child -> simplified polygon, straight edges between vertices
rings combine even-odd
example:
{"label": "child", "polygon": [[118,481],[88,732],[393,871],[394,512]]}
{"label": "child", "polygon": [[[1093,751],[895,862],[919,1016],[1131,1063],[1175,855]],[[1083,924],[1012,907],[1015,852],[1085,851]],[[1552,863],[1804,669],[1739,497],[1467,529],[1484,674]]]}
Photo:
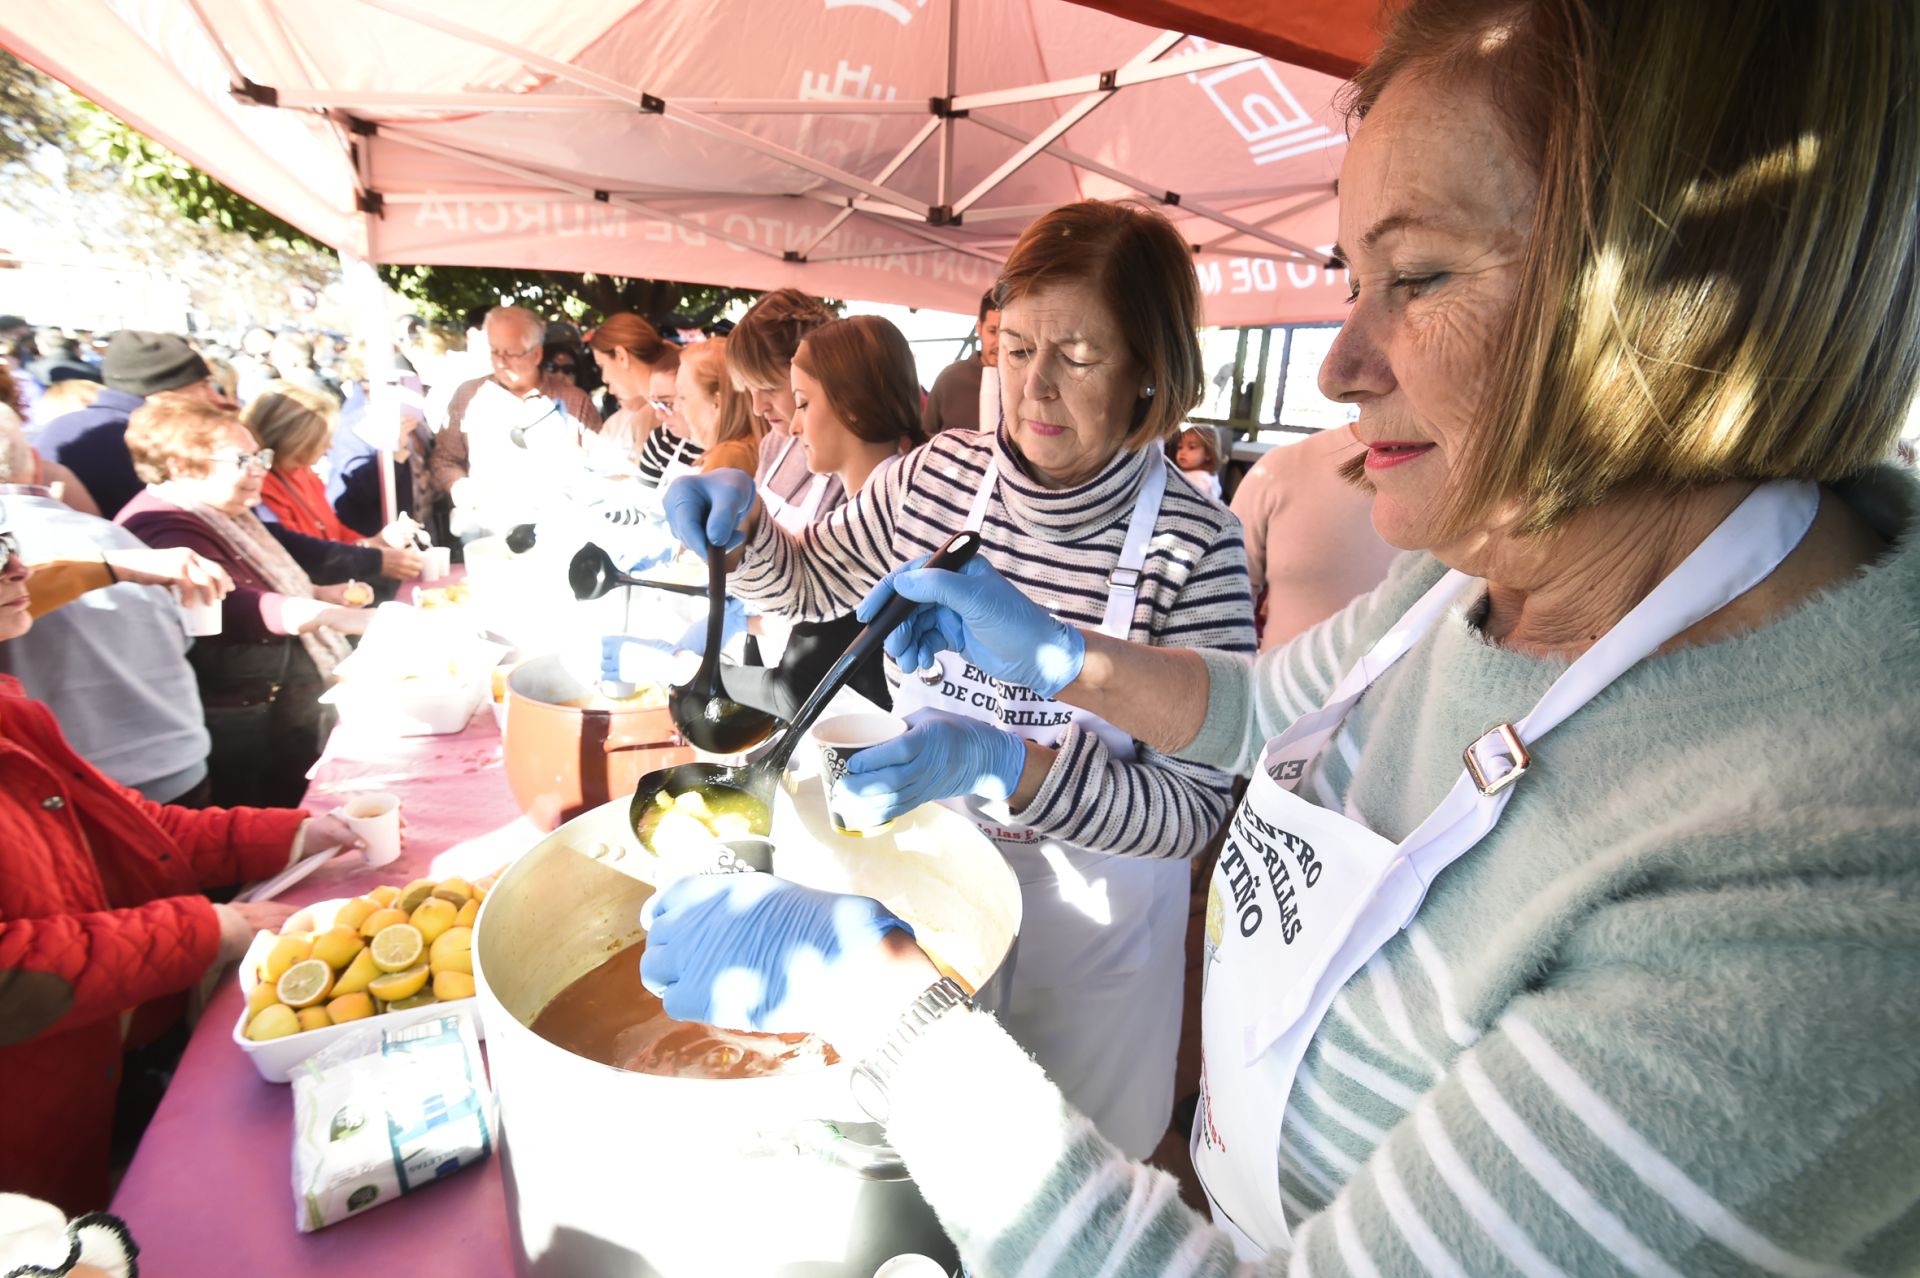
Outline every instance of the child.
{"label": "child", "polygon": [[1173,446],[1173,459],[1184,477],[1199,491],[1217,502],[1222,499],[1222,488],[1218,473],[1221,465],[1220,452],[1216,434],[1210,427],[1186,426],[1176,435]]}

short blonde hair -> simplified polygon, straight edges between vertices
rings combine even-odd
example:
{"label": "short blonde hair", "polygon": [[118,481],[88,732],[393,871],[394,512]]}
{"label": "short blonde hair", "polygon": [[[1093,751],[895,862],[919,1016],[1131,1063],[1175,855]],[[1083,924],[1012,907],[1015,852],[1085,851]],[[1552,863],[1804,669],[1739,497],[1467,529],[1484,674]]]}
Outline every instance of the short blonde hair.
{"label": "short blonde hair", "polygon": [[1131,429],[1124,444],[1130,449],[1171,437],[1202,397],[1205,388],[1197,332],[1200,313],[1200,289],[1188,246],[1164,216],[1136,205],[1105,201],[1085,201],[1055,208],[1029,225],[1006,260],[995,291],[996,309],[1048,285],[1071,281],[1086,282],[1104,302],[1127,340],[1152,394],[1136,401]]}
{"label": "short blonde hair", "polygon": [[1669,492],[1731,480],[1841,480],[1886,457],[1920,378],[1920,302],[1914,209],[1920,202],[1920,95],[1912,91],[1910,69],[1920,62],[1920,10],[1909,4],[1808,4],[1801,0],[1708,4],[1648,0],[1416,0],[1396,16],[1380,51],[1348,88],[1348,118],[1363,119],[1388,83],[1408,74],[1487,93],[1541,184],[1515,305],[1481,428],[1468,446],[1446,523],[1458,533],[1504,502],[1523,502],[1525,529],[1541,532],[1627,486]]}
{"label": "short blonde hair", "polygon": [[175,477],[197,477],[206,475],[213,465],[213,452],[230,427],[242,424],[237,414],[204,400],[162,395],[148,398],[130,417],[124,438],[138,477],[148,484],[159,484]]}
{"label": "short blonde hair", "polygon": [[277,381],[268,385],[247,405],[240,418],[261,447],[274,449],[277,469],[291,469],[314,464],[331,448],[339,405],[330,395],[285,381]]}
{"label": "short blonde hair", "polygon": [[680,364],[690,368],[696,386],[705,394],[718,398],[721,416],[714,436],[716,445],[739,439],[751,439],[757,442],[762,434],[760,419],[751,412],[751,401],[746,393],[736,388],[727,373],[727,338],[715,337],[686,349],[681,353]]}

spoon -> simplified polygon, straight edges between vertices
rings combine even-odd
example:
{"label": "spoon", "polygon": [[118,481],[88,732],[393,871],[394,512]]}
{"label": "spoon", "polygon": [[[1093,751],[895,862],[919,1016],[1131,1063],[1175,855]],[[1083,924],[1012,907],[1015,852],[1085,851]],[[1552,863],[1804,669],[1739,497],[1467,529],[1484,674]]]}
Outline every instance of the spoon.
{"label": "spoon", "polygon": [[697,586],[638,578],[620,571],[605,550],[593,543],[587,543],[577,551],[570,563],[568,571],[569,584],[578,600],[587,601],[601,598],[617,586],[628,586],[654,589],[693,596],[705,596],[706,591]]}
{"label": "spoon", "polygon": [[505,541],[509,550],[515,554],[524,554],[537,543],[537,529],[533,523],[525,523],[514,526],[506,535]]}
{"label": "spoon", "polygon": [[[896,594],[854,639],[794,716],[779,740],[752,762],[730,765],[696,762],[653,771],[641,777],[630,804],[629,821],[637,837],[651,852],[650,831],[667,809],[660,801],[662,794],[671,800],[691,791],[747,817],[749,836],[719,840],[741,864],[762,870],[770,869],[773,800],[776,786],[801,738],[831,699],[862,664],[878,652],[887,636],[908,617],[917,604]],[[978,532],[964,531],[954,536],[927,562],[927,567],[957,571],[977,553],[982,542]]]}
{"label": "spoon", "polygon": [[738,703],[727,697],[720,679],[720,660],[726,603],[725,588],[727,573],[724,550],[710,547],[708,559],[709,616],[705,647],[700,666],[688,683],[671,687],[667,698],[670,717],[684,738],[699,749],[713,754],[732,754],[747,750],[770,737],[779,721],[769,713]]}

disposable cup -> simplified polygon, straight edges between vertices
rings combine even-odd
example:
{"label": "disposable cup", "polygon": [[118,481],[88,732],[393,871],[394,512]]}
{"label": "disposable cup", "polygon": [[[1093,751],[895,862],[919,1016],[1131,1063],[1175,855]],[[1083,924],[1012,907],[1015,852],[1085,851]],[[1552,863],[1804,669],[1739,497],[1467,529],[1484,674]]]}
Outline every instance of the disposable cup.
{"label": "disposable cup", "polygon": [[444,580],[451,572],[451,548],[443,546],[430,546],[422,551],[423,564],[422,579],[428,581]]}
{"label": "disposable cup", "polygon": [[948,1272],[943,1265],[929,1257],[919,1254],[908,1253],[894,1256],[885,1262],[875,1272],[873,1278],[948,1278]]}
{"label": "disposable cup", "polygon": [[401,851],[400,832],[400,799],[391,793],[370,793],[355,796],[330,813],[341,820],[366,843],[365,859],[368,866],[383,866],[397,859]]}
{"label": "disposable cup", "polygon": [[186,634],[192,637],[202,637],[220,635],[223,627],[221,602],[217,600],[210,602],[186,603],[176,588],[175,596],[181,610]]}
{"label": "disposable cup", "polygon": [[834,786],[847,772],[850,760],[863,751],[890,740],[904,733],[907,725],[896,716],[874,713],[858,713],[833,716],[816,722],[812,734],[820,752],[820,778],[833,827],[838,832],[855,835],[879,834],[890,826],[890,821],[874,827],[857,825],[846,817],[835,803]]}

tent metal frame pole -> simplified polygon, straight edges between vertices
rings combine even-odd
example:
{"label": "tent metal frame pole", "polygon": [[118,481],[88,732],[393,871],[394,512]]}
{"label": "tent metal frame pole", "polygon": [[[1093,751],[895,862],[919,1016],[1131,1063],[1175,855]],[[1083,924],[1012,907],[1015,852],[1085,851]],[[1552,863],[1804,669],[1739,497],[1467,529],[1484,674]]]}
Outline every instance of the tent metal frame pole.
{"label": "tent metal frame pole", "polygon": [[[950,109],[945,109],[939,115],[941,125],[936,203],[942,209],[950,207],[953,181],[955,121]],[[944,104],[950,104],[956,92],[960,0],[946,0]]]}
{"label": "tent metal frame pole", "polygon": [[925,215],[931,210],[889,189],[836,166],[827,164],[728,124],[635,89],[612,79],[519,47],[472,28],[396,0],[358,0],[362,4],[398,16],[489,49],[612,98],[631,102],[636,108],[678,122],[694,130],[727,140],[835,183]]}
{"label": "tent metal frame pole", "polygon": [[1102,91],[1112,91],[1129,86],[1263,59],[1265,55],[1225,46],[1164,61],[1136,61],[1118,69],[1022,87],[955,96],[952,101],[953,110],[970,111]]}
{"label": "tent metal frame pole", "polygon": [[[371,90],[277,89],[279,106],[296,109],[341,109],[370,113],[382,111],[625,114],[635,110],[634,102],[602,94],[479,92],[457,93],[421,93]],[[917,101],[879,101],[860,99],[679,99],[678,106],[710,114],[798,114],[865,116],[926,115],[927,107]]]}
{"label": "tent metal frame pole", "polygon": [[[1086,118],[1118,92],[1118,88],[1106,88],[1107,76],[1098,77],[1100,87],[1068,108],[951,206],[952,213],[963,214],[982,198],[1024,167],[1033,158]],[[1123,70],[1154,64],[1155,60],[1179,45],[1186,37],[1180,32],[1164,31],[1128,62]]]}
{"label": "tent metal frame pole", "polygon": [[217,29],[207,16],[202,0],[187,0],[188,7],[193,14],[202,34],[207,38],[228,72],[231,89],[243,90],[252,83],[242,72],[233,53],[218,33]]}
{"label": "tent metal frame pole", "polygon": [[[1281,220],[1287,219],[1334,200],[1337,194],[1330,189],[1323,189],[1314,194],[1258,220],[1256,224],[1264,227]],[[1217,251],[1221,245],[1242,235],[1241,231],[1233,230],[1197,245],[1203,251]]]}
{"label": "tent metal frame pole", "polygon": [[[1075,151],[1056,142],[1046,148],[1046,153],[1078,167],[1084,168],[1131,187],[1157,202],[1178,207],[1197,216],[1232,228],[1297,256],[1298,260],[1324,264],[1328,255],[1297,242],[1275,234],[1211,206],[1190,200],[1162,185],[1154,184]],[[972,115],[967,118],[972,123],[1024,143],[1031,141],[1033,134],[984,116]]]}
{"label": "tent metal frame pole", "polygon": [[404,144],[452,158],[458,159],[539,185],[596,201],[604,194],[606,198],[601,202],[710,236],[718,240],[779,260],[785,259],[782,253],[689,218],[684,217],[631,198],[600,191],[532,168],[478,154],[466,149],[414,136],[392,126],[382,125],[383,129]]}
{"label": "tent metal frame pole", "polygon": [[889,256],[911,256],[950,251],[937,244],[901,245],[878,250],[844,251],[807,258],[807,262],[832,262],[875,258]]}
{"label": "tent metal frame pole", "polygon": [[[925,143],[944,123],[937,117],[930,117],[914,136],[877,175],[877,180],[884,182],[889,180]],[[801,262],[812,260],[814,251],[856,212],[850,201],[797,253]]]}

